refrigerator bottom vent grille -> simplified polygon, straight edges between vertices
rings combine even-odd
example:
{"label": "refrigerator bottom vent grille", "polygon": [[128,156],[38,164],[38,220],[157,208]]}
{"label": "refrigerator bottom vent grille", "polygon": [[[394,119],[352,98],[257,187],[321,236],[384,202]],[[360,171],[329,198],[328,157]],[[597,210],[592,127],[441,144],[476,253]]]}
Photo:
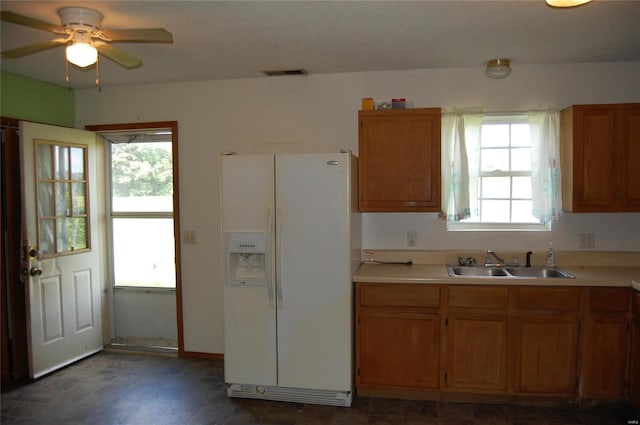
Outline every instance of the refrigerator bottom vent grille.
{"label": "refrigerator bottom vent grille", "polygon": [[247,398],[280,401],[339,406],[347,407],[351,406],[352,398],[352,393],[349,391],[339,391],[308,389],[282,387],[274,386],[266,386],[242,384],[227,384],[227,393],[229,397]]}

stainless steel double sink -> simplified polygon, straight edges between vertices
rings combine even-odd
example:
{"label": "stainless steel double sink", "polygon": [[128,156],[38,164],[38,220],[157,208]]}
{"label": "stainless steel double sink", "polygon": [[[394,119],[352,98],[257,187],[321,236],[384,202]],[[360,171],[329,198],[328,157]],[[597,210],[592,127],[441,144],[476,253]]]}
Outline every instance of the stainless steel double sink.
{"label": "stainless steel double sink", "polygon": [[575,276],[562,269],[555,267],[500,267],[464,266],[447,265],[447,269],[450,277],[479,278],[485,278],[524,279],[545,279],[549,278],[570,279],[575,279]]}

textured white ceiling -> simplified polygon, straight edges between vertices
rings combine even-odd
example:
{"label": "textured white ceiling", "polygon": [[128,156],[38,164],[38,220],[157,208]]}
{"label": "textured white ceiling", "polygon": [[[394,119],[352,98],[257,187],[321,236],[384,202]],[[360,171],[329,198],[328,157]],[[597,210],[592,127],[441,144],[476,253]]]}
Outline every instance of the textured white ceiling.
{"label": "textured white ceiling", "polygon": [[[640,1],[632,0],[620,1],[598,0],[581,7],[561,10],[547,7],[542,0],[490,1],[479,0],[365,1],[1,1],[0,8],[56,24],[60,23],[56,10],[65,6],[85,6],[104,13],[103,28],[112,29],[162,27],[174,34],[174,45],[121,43],[116,45],[139,58],[145,63],[138,69],[126,70],[106,59],[100,61],[100,77],[102,86],[256,77],[262,76],[262,70],[305,68],[310,74],[368,71],[457,67],[483,67],[486,61],[498,57],[511,59],[515,73],[519,64],[546,64],[625,61],[640,61]],[[2,70],[64,86],[64,48],[58,47],[18,59],[2,59]],[[4,50],[54,38],[53,34],[1,21],[1,46]],[[95,71],[71,68],[71,85],[75,88],[94,86]]]}

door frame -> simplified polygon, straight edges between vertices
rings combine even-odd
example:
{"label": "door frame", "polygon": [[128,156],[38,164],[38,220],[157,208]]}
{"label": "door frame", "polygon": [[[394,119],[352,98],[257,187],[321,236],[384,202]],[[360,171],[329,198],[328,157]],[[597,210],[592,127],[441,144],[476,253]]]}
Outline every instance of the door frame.
{"label": "door frame", "polygon": [[4,145],[2,149],[2,185],[0,189],[4,208],[2,212],[0,255],[2,264],[1,270],[2,330],[2,380],[2,387],[29,379],[29,362],[27,332],[26,287],[20,277],[22,241],[22,212],[20,170],[20,150],[18,130],[20,119],[1,117],[2,130],[5,136]]}
{"label": "door frame", "polygon": [[184,344],[183,321],[182,296],[181,265],[181,245],[179,188],[178,128],[178,121],[159,121],[157,122],[144,122],[98,125],[86,125],[84,129],[98,133],[110,131],[119,131],[138,130],[160,128],[171,128],[172,134],[173,197],[174,246],[175,257],[176,279],[176,309],[177,317],[178,353],[179,357],[185,357]]}

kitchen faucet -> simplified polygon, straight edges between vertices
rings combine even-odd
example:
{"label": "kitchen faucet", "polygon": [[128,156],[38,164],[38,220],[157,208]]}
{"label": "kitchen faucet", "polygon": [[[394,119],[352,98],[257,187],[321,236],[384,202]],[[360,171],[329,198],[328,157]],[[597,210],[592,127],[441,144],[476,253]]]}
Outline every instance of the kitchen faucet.
{"label": "kitchen faucet", "polygon": [[493,256],[497,262],[495,263],[490,263],[489,261],[485,260],[485,266],[498,266],[503,264],[504,263],[504,259],[500,258],[493,250],[487,250],[487,256]]}
{"label": "kitchen faucet", "polygon": [[[499,267],[503,266],[512,267],[519,267],[519,263],[517,258],[514,258],[511,263],[506,263],[504,259],[500,257],[492,250],[487,250],[487,258],[485,258],[485,262],[484,267]],[[494,263],[492,263],[490,257],[492,257],[497,261]],[[529,255],[527,258],[529,259]]]}

